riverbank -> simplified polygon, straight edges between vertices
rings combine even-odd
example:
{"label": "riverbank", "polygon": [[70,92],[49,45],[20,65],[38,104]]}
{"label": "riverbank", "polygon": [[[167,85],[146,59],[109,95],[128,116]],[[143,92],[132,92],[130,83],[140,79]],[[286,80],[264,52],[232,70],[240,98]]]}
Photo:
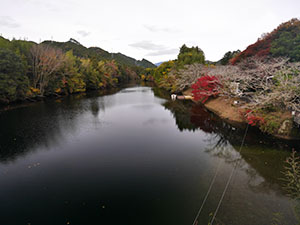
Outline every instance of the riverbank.
{"label": "riverbank", "polygon": [[[243,112],[246,109],[243,109],[243,103],[240,99],[235,99],[223,96],[218,96],[220,97],[211,98],[203,104],[209,111],[215,114],[223,120],[232,125],[238,127],[243,128],[241,127],[246,127],[249,122],[244,115]],[[270,135],[280,139],[291,140],[300,140],[300,132],[293,125],[293,117],[290,112],[283,111],[283,112],[270,113],[270,115],[280,119],[277,131],[273,133],[269,133],[265,132],[267,136]],[[184,95],[192,95],[192,89],[189,89],[183,92]],[[193,100],[197,105],[201,102]],[[258,124],[252,124],[252,126],[258,126]],[[235,102],[240,102],[236,105]]]}
{"label": "riverbank", "polygon": [[80,98],[85,96],[89,97],[90,96],[98,96],[114,94],[120,90],[125,87],[132,87],[136,85],[140,81],[132,80],[134,81],[124,82],[126,83],[121,83],[114,87],[109,87],[97,90],[89,90],[82,92],[78,92],[69,94],[55,95],[47,96],[39,98],[30,99],[30,100],[26,99],[22,101],[21,100],[9,103],[10,104],[0,104],[0,112],[4,111],[13,110],[13,109],[25,107],[36,104],[49,101],[60,101],[66,98],[72,97],[70,98],[75,99]]}

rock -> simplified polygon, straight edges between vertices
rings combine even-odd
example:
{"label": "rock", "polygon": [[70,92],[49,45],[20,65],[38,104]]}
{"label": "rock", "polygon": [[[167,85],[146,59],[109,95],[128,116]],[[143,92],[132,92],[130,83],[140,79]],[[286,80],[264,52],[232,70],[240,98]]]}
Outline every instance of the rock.
{"label": "rock", "polygon": [[296,114],[295,113],[294,119],[293,119],[295,123],[299,126],[300,124],[300,113]]}
{"label": "rock", "polygon": [[292,123],[291,121],[287,119],[288,120],[284,120],[281,125],[278,131],[278,134],[283,135],[288,135],[290,132],[292,128]]}

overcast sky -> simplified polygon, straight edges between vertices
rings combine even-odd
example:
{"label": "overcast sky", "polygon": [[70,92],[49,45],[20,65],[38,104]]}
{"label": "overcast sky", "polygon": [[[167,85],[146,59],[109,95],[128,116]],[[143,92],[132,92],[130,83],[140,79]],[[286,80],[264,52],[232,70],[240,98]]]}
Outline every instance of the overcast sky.
{"label": "overcast sky", "polygon": [[254,43],[263,33],[270,32],[280,24],[295,17],[300,18],[300,0],[208,0],[204,1],[198,0],[110,0],[1,0],[0,15],[0,34],[7,38],[27,39],[37,42],[45,40],[66,41],[73,38],[88,47],[95,46],[100,47],[108,51],[119,52],[138,59],[146,58],[154,63],[176,58],[179,49],[184,43],[188,46],[199,46],[204,52],[208,60],[219,60],[225,52],[239,49],[243,50],[250,44]]}

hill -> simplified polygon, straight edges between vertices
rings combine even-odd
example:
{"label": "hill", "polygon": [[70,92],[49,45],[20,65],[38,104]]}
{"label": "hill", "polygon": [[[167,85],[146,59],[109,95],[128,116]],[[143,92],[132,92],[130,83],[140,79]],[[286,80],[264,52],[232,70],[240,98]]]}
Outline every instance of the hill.
{"label": "hill", "polygon": [[143,72],[147,70],[151,70],[155,65],[144,59],[139,61],[120,53],[110,53],[100,48],[96,47],[87,48],[72,38],[67,42],[44,41],[40,44],[24,40],[9,40],[0,36],[0,104],[7,104],[18,101],[35,101],[46,97],[66,95],[74,93],[85,92],[91,90],[99,90],[107,88],[113,88],[131,80],[138,80]]}
{"label": "hill", "polygon": [[283,23],[280,25],[270,33],[265,34],[260,38],[254,44],[250,45],[243,51],[230,60],[231,64],[235,64],[239,62],[243,59],[253,56],[266,57],[288,57],[292,63],[293,62],[300,61],[300,20],[295,18],[287,22]]}
{"label": "hill", "polygon": [[161,64],[165,62],[166,61],[162,61],[162,62],[155,63],[155,64],[157,67],[161,65]]}
{"label": "hill", "polygon": [[46,41],[42,42],[45,44],[62,49],[65,53],[66,52],[70,50],[73,50],[73,54],[78,57],[85,58],[95,58],[100,61],[101,60],[109,60],[113,59],[118,63],[130,66],[138,66],[146,68],[155,68],[156,66],[147,60],[146,59],[138,60],[135,59],[127,56],[121,53],[111,53],[98,47],[93,47],[87,48],[74,39],[71,38],[70,40],[66,42]]}

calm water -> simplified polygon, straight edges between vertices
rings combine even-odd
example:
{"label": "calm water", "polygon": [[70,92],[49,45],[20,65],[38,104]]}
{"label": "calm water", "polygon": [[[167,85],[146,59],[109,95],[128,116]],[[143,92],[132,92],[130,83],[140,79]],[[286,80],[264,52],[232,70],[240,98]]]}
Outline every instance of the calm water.
{"label": "calm water", "polygon": [[85,96],[76,95],[60,100],[34,104],[24,107],[0,112],[0,225],[52,225],[69,224],[88,225],[92,224],[115,225],[192,225],[195,217],[218,166],[220,166],[212,190],[200,215],[198,224],[207,224],[216,208],[232,169],[238,161],[238,166],[219,210],[215,224],[238,225],[271,224],[275,221],[283,221],[279,224],[298,224],[295,203],[283,192],[281,179],[284,161],[293,147],[280,143],[272,144],[273,140],[267,140],[250,129],[246,139],[246,145],[239,154],[239,149],[244,129],[237,129],[219,120],[201,107],[188,102],[171,102],[160,89],[139,86],[125,88],[105,95],[96,93]]}

